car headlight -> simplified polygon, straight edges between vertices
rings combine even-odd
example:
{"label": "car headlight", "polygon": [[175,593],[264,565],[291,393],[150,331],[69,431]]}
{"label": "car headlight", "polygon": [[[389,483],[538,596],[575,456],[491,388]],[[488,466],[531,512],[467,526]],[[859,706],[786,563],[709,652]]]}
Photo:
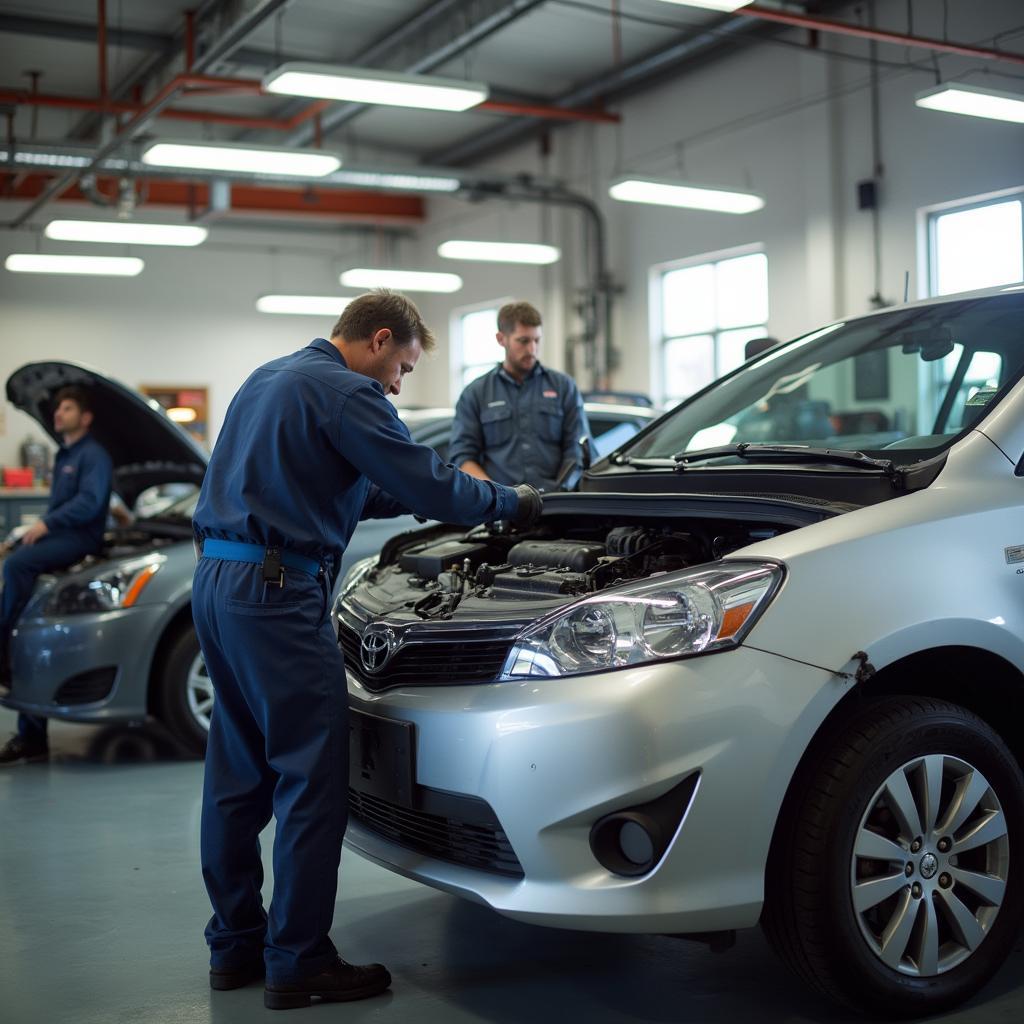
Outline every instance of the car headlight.
{"label": "car headlight", "polygon": [[123,562],[90,576],[77,576],[58,584],[49,596],[42,613],[49,616],[102,612],[132,607],[138,600],[146,587],[165,562],[164,555],[152,555],[144,558]]}
{"label": "car headlight", "polygon": [[532,676],[563,676],[597,672],[640,664],[716,652],[738,646],[773,597],[783,576],[783,568],[777,564],[730,561],[703,568],[670,574],[585,599],[544,618],[519,635],[506,660],[501,678],[510,679]]}

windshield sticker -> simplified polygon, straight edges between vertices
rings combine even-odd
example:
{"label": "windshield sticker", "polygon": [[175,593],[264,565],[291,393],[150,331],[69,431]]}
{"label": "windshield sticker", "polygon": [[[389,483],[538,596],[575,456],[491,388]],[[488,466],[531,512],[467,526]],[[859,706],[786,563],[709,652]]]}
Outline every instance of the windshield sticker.
{"label": "windshield sticker", "polygon": [[994,386],[985,386],[977,389],[968,399],[966,403],[966,407],[982,407],[987,406],[999,389]]}
{"label": "windshield sticker", "polygon": [[1007,564],[1012,564],[1024,562],[1024,545],[1018,545],[1004,548],[1005,558]]}

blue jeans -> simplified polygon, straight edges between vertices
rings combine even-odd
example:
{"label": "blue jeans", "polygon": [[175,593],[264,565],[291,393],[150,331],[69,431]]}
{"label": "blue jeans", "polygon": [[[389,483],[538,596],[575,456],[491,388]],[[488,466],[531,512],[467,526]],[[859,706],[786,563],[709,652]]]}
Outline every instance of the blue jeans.
{"label": "blue jeans", "polygon": [[[57,533],[46,535],[32,545],[19,545],[3,562],[3,589],[0,595],[0,656],[7,658],[10,633],[31,597],[36,580],[40,573],[66,568],[93,551],[96,545],[74,534]],[[22,713],[18,718],[18,733],[31,741],[46,742],[47,719]]]}

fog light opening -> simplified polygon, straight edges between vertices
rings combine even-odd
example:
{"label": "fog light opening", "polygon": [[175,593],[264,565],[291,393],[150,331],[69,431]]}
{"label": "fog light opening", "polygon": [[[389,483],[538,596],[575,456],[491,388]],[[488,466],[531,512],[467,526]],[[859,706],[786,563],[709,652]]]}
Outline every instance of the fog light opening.
{"label": "fog light opening", "polygon": [[626,860],[637,867],[647,867],[653,863],[655,852],[654,843],[648,831],[639,822],[628,820],[623,823],[619,832],[618,841],[621,853]]}

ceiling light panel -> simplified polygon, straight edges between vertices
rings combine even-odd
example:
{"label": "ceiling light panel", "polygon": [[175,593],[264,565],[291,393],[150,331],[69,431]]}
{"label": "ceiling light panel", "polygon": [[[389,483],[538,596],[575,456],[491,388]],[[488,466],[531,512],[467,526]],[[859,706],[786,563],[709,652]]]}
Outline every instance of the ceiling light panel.
{"label": "ceiling light panel", "polygon": [[152,223],[63,220],[53,220],[45,227],[44,234],[49,238],[66,241],[174,246],[195,246],[201,244],[208,237],[208,228],[200,226],[156,224]]}
{"label": "ceiling light panel", "polygon": [[463,282],[460,276],[451,273],[398,270],[388,270],[372,268],[354,268],[340,274],[340,282],[344,287],[363,288],[391,288],[406,291],[452,293],[461,289]]}
{"label": "ceiling light panel", "polygon": [[560,250],[553,246],[543,244],[495,242],[463,240],[448,240],[438,247],[438,254],[445,258],[478,261],[541,265],[551,264],[560,260]]}
{"label": "ceiling light panel", "polygon": [[1016,123],[1024,123],[1024,95],[958,84],[940,86],[918,94],[915,102],[918,107]]}
{"label": "ceiling light panel", "polygon": [[322,177],[337,170],[342,162],[338,155],[318,151],[284,148],[259,148],[230,144],[208,144],[185,142],[155,142],[142,153],[142,161],[150,165],[202,170],[232,171],[271,175],[277,174],[305,177]]}
{"label": "ceiling light panel", "polygon": [[264,313],[290,315],[313,315],[321,317],[338,317],[352,299],[335,296],[300,295],[292,294],[272,294],[259,297],[256,303],[257,310]]}
{"label": "ceiling light panel", "polygon": [[666,2],[681,6],[686,6],[723,12],[732,12],[750,4],[754,0],[663,0]]}
{"label": "ceiling light panel", "polygon": [[464,111],[486,100],[490,88],[484,83],[422,75],[395,73],[321,64],[289,62],[279,67],[264,78],[262,85],[265,92],[362,103],[451,111]]}
{"label": "ceiling light panel", "polygon": [[706,186],[698,186],[665,179],[624,177],[613,182],[609,190],[610,197],[620,201],[640,203],[736,214],[755,212],[765,206],[763,197],[752,193],[724,190]]}
{"label": "ceiling light panel", "polygon": [[11,272],[134,277],[144,269],[144,260],[133,257],[114,257],[16,253],[7,256],[4,267]]}

